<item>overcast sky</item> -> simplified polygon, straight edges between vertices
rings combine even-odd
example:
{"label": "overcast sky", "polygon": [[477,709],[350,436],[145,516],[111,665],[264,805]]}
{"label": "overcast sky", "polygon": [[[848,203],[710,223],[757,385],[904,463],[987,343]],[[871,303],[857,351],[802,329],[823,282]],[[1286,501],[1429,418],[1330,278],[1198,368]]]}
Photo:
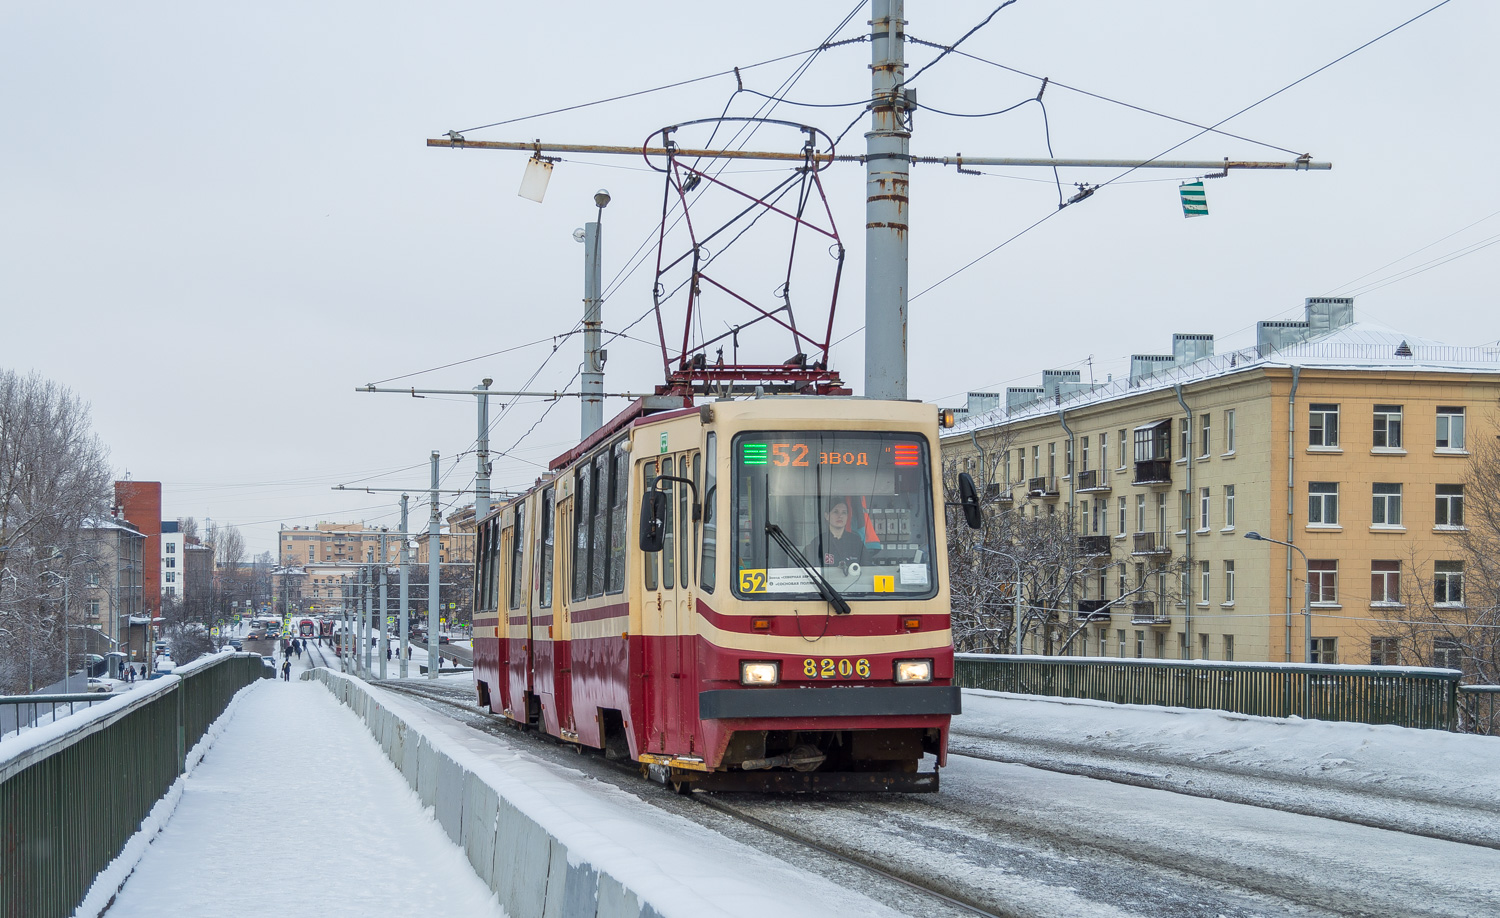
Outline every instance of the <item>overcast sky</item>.
{"label": "overcast sky", "polygon": [[[661,209],[663,181],[637,158],[565,156],[541,205],[517,196],[526,154],[426,149],[426,138],[743,67],[744,88],[774,94],[854,7],[852,3],[659,4],[322,3],[11,2],[0,6],[0,289],[5,316],[0,365],[57,379],[86,399],[120,476],[163,481],[166,518],[191,515],[241,527],[253,552],[273,549],[278,527],[348,519],[394,526],[397,495],[332,492],[339,482],[425,489],[430,451],[441,451],[445,488],[473,481],[474,400],[356,394],[366,382],[435,387],[564,388],[582,359],[573,328],[581,312],[582,250],[570,234],[594,215],[593,191],[611,190],[604,222],[605,328],[618,332],[651,309],[652,260],[630,272],[630,256],[654,234]],[[911,396],[958,405],[966,391],[1035,384],[1043,368],[1080,368],[1086,378],[1126,372],[1128,354],[1168,352],[1173,331],[1216,334],[1220,350],[1251,343],[1256,320],[1300,317],[1304,296],[1357,294],[1357,317],[1458,345],[1496,341],[1492,295],[1500,206],[1492,172],[1500,4],[1455,0],[1222,126],[1172,152],[1171,158],[1287,160],[1292,150],[1335,165],[1331,173],[1242,172],[1208,183],[1208,218],[1183,219],[1176,187],[1199,172],[1136,171],[943,280],[1058,209],[1051,170],[914,167],[911,189]],[[1018,1],[912,84],[922,105],[949,113],[989,113],[1034,98],[1044,75],[1046,127],[1056,157],[1151,158],[1198,133],[1174,118],[1210,125],[1285,87],[1434,5],[1390,0],[1217,4]],[[725,76],[568,113],[467,132],[469,139],[637,145],[662,126],[721,114],[753,115],[762,101]],[[848,258],[835,325],[834,365],[860,391],[863,371],[863,168],[845,163],[824,176]],[[493,414],[496,488],[526,485],[578,436],[578,405],[525,401]],[[1047,156],[1041,105],[983,119],[918,112],[911,147],[916,155]],[[792,102],[839,104],[868,98],[870,46],[862,41],[825,50],[784,94]],[[907,0],[908,35],[948,45],[990,14],[997,2]],[[654,320],[609,343],[608,389],[641,390],[660,380]],[[780,106],[771,115],[840,133],[860,109]],[[1120,170],[1062,170],[1063,194],[1117,177]],[[780,177],[758,165],[725,173],[751,189]],[[767,131],[750,148],[791,149],[791,136]],[[868,4],[837,35],[867,35]],[[938,52],[909,46],[910,74]],[[863,152],[862,121],[838,149]],[[523,345],[506,354],[421,372]],[[775,289],[774,269],[754,290]]]}

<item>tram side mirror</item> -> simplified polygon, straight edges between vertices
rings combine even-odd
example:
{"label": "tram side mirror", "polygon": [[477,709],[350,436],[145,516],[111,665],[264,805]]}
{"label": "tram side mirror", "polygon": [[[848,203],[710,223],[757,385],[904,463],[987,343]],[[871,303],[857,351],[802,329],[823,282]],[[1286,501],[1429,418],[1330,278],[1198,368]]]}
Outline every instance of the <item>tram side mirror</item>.
{"label": "tram side mirror", "polygon": [[658,552],[663,549],[665,537],[665,519],[669,509],[668,494],[651,487],[643,494],[641,507],[639,541],[641,551],[649,553]]}
{"label": "tram side mirror", "polygon": [[966,523],[970,529],[980,529],[982,525],[982,515],[978,492],[973,480],[967,472],[959,473],[958,480],[960,496],[960,506]]}

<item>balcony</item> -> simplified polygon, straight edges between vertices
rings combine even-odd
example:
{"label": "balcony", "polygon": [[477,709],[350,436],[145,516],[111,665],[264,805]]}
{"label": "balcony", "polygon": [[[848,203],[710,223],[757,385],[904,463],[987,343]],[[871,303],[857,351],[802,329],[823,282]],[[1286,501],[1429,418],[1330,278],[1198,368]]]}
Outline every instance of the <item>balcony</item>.
{"label": "balcony", "polygon": [[1029,479],[1027,490],[1029,496],[1048,498],[1057,498],[1059,494],[1057,479],[1053,476]]}
{"label": "balcony", "polygon": [[1156,532],[1140,532],[1133,535],[1132,555],[1169,555],[1171,550],[1164,535]]}
{"label": "balcony", "polygon": [[1131,603],[1131,624],[1136,625],[1169,625],[1171,620],[1154,602],[1146,601]]}
{"label": "balcony", "polygon": [[1101,599],[1093,600],[1077,600],[1077,607],[1078,617],[1085,621],[1097,621],[1106,622],[1110,620],[1111,611],[1108,607],[1110,601]]}
{"label": "balcony", "polygon": [[1011,490],[1007,487],[1003,488],[998,484],[990,484],[985,486],[984,493],[984,500],[989,501],[995,501],[1008,504],[1013,502],[1013,496]]}
{"label": "balcony", "polygon": [[1076,489],[1077,493],[1098,492],[1109,492],[1111,488],[1108,479],[1108,473],[1104,470],[1086,470],[1080,472],[1078,476],[1078,484]]}
{"label": "balcony", "polygon": [[1101,535],[1079,536],[1077,542],[1079,552],[1087,556],[1108,556],[1111,552],[1111,540],[1109,536]]}
{"label": "balcony", "polygon": [[1170,485],[1172,481],[1172,464],[1169,458],[1144,460],[1135,462],[1135,472],[1132,484],[1137,485]]}

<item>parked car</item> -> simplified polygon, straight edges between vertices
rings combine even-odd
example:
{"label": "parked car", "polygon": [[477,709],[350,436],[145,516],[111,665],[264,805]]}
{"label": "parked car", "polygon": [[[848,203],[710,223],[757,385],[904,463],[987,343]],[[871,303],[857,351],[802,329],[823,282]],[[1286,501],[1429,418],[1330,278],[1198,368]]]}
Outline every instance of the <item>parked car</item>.
{"label": "parked car", "polygon": [[230,638],[227,644],[232,647],[237,652],[243,650],[243,645],[241,640],[237,638]]}
{"label": "parked car", "polygon": [[105,679],[92,677],[88,679],[87,687],[87,691],[91,693],[108,693],[113,691],[114,683]]}

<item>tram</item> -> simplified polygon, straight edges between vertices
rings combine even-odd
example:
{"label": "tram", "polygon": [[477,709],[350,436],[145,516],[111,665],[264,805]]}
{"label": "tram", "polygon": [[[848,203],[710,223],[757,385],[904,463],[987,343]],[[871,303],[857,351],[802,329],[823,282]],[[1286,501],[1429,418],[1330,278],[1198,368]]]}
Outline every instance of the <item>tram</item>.
{"label": "tram", "polygon": [[932,405],[833,397],[775,396],[648,413],[640,401],[560,458],[530,490],[496,509],[480,523],[475,582],[474,673],[479,704],[517,724],[640,763],[653,776],[682,789],[936,791],[951,717],[961,709],[954,673],[936,410]]}

